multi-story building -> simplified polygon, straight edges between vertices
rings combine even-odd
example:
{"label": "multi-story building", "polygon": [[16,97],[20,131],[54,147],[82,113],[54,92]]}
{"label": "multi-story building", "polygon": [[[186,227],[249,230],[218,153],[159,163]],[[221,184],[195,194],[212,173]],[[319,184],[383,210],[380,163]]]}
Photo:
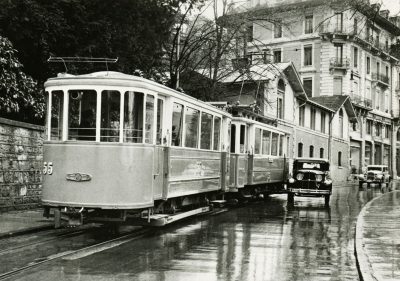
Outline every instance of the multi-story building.
{"label": "multi-story building", "polygon": [[286,142],[287,146],[287,157],[291,159],[299,157],[309,157],[328,158],[333,160],[331,168],[332,175],[337,180],[346,180],[349,168],[347,164],[349,160],[349,126],[356,118],[355,112],[348,96],[332,96],[323,98],[307,96],[298,72],[292,63],[278,63],[274,64],[259,64],[234,72],[225,78],[224,83],[229,85],[225,95],[220,97],[221,100],[230,102],[236,110],[243,114],[252,111],[259,121],[276,126],[288,133]]}
{"label": "multi-story building", "polygon": [[[338,135],[336,139],[347,146],[346,152],[348,161],[342,166],[351,167],[359,173],[367,164],[385,164],[390,166],[395,176],[400,173],[399,162],[396,166],[396,154],[400,156],[400,152],[396,147],[398,134],[399,106],[399,60],[391,55],[390,48],[400,34],[399,17],[389,17],[389,11],[380,11],[378,5],[372,5],[366,0],[356,1],[333,0],[329,1],[313,0],[282,0],[278,1],[264,0],[251,0],[249,11],[255,11],[259,20],[264,13],[266,20],[251,21],[247,30],[252,34],[248,38],[244,55],[251,56],[253,52],[263,49],[265,53],[274,63],[291,61],[298,71],[309,99],[323,105],[330,104],[333,96],[348,96],[356,113],[357,122],[350,124],[349,131]],[[331,164],[338,167],[342,165],[332,154]],[[341,122],[346,119],[340,110],[336,117]]]}

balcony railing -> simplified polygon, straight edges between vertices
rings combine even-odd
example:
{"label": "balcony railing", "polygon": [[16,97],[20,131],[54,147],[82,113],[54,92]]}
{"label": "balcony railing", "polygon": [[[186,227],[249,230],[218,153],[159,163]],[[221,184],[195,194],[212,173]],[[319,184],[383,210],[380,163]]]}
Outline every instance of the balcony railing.
{"label": "balcony railing", "polygon": [[358,95],[352,94],[351,96],[351,100],[353,103],[354,104],[361,106],[365,108],[369,108],[372,109],[372,100],[367,98],[362,97]]}
{"label": "balcony railing", "polygon": [[389,77],[386,75],[378,73],[372,73],[372,80],[383,83],[387,85],[389,85]]}
{"label": "balcony railing", "polygon": [[347,58],[338,58],[334,57],[330,59],[330,69],[335,68],[345,69],[349,69],[350,65],[350,60]]}
{"label": "balcony railing", "polygon": [[325,23],[320,25],[318,29],[318,32],[322,34],[330,34],[328,33],[335,34],[343,34],[350,35],[354,34],[354,28],[352,27],[348,27],[345,25],[339,25],[335,23],[327,22]]}

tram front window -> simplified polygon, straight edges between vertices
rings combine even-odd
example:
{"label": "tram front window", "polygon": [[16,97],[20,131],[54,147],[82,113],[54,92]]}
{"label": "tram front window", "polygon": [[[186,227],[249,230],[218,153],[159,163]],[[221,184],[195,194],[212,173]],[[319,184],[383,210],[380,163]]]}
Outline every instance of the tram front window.
{"label": "tram front window", "polygon": [[123,130],[124,132],[123,141],[131,143],[143,143],[143,113],[144,93],[130,91],[125,93],[124,98],[124,126]]}
{"label": "tram front window", "polygon": [[101,121],[100,140],[103,142],[119,142],[120,118],[120,92],[116,91],[104,90],[106,91],[102,91],[101,114]]}
{"label": "tram front window", "polygon": [[62,140],[62,132],[63,114],[63,110],[64,98],[63,91],[52,91],[51,94],[51,140]]}
{"label": "tram front window", "polygon": [[68,122],[68,140],[74,140],[95,141],[96,131],[96,118],[97,98],[96,91],[92,90],[68,90],[69,98],[69,106],[68,113],[69,111]]}

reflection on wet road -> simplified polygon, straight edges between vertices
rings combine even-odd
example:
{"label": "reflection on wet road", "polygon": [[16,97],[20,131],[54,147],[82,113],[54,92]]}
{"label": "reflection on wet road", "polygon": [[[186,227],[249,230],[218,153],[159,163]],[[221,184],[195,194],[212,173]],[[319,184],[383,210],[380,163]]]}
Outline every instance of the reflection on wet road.
{"label": "reflection on wet road", "polygon": [[274,196],[268,201],[254,203],[217,216],[198,219],[193,219],[155,231],[153,235],[104,251],[78,259],[65,259],[46,264],[18,276],[17,280],[155,280],[159,281],[196,280],[350,280],[358,280],[354,254],[354,229],[357,216],[363,205],[377,195],[381,193],[381,189],[373,187],[359,190],[358,185],[334,186],[330,208],[325,208],[323,198],[295,198],[294,206],[287,206],[285,195]]}

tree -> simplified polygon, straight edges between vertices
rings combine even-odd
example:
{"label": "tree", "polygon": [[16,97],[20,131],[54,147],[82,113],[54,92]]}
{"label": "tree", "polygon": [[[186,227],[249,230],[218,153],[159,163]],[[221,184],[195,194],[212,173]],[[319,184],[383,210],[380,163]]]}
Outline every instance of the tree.
{"label": "tree", "polygon": [[[247,45],[250,41],[248,28],[250,23],[263,21],[267,23],[275,22],[272,12],[266,12],[262,14],[243,8],[239,13],[230,1],[226,0],[219,1],[210,0],[197,7],[193,5],[188,7],[182,14],[176,28],[180,33],[180,40],[176,40],[178,31],[173,37],[169,53],[170,87],[176,88],[179,75],[181,86],[191,95],[204,100],[214,100],[222,93],[226,92],[228,85],[223,81],[228,77],[237,72],[239,67],[242,74],[251,79],[252,73],[248,72],[248,60]],[[194,10],[210,6],[214,14],[212,19],[204,17],[202,10],[193,16]],[[259,53],[263,53],[261,48],[256,44],[259,49]],[[240,63],[232,64],[232,60]],[[260,64],[266,61],[260,60]]]}
{"label": "tree", "polygon": [[29,76],[22,71],[22,65],[16,57],[16,51],[8,39],[0,36],[0,108],[1,116],[27,122],[40,124],[44,111],[44,102],[42,92],[38,90],[37,83]]}
{"label": "tree", "polygon": [[[18,57],[23,64],[26,72],[41,83],[57,72],[64,70],[62,66],[49,65],[46,61],[51,56],[115,57],[119,57],[119,62],[110,67],[114,70],[130,73],[139,68],[146,76],[150,76],[162,67],[162,58],[163,54],[162,43],[168,39],[171,27],[174,23],[176,11],[181,3],[187,0],[119,0],[115,1],[93,0],[12,0],[14,1],[0,1],[0,33],[8,37],[13,43],[18,52]],[[69,72],[94,71],[94,67],[90,65],[85,67],[73,65],[68,65]]]}

